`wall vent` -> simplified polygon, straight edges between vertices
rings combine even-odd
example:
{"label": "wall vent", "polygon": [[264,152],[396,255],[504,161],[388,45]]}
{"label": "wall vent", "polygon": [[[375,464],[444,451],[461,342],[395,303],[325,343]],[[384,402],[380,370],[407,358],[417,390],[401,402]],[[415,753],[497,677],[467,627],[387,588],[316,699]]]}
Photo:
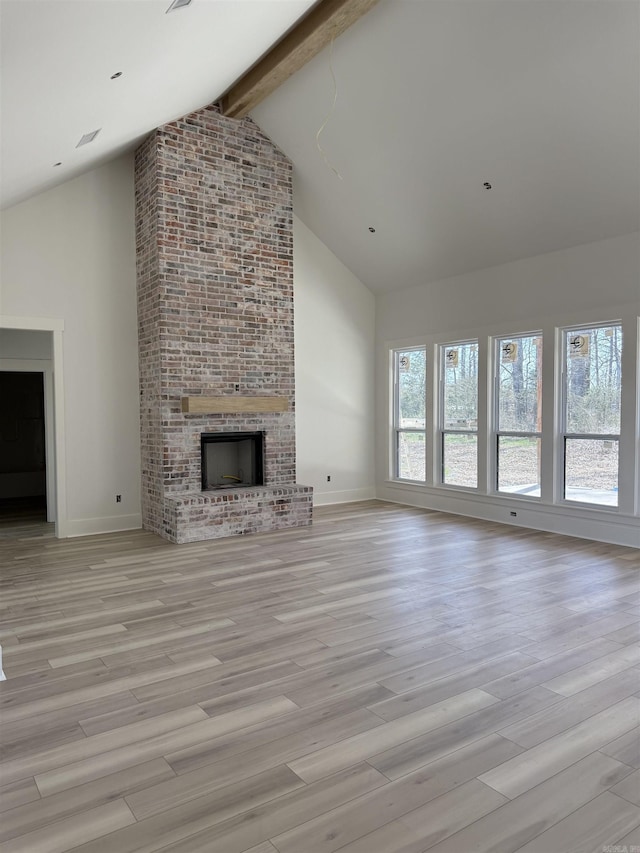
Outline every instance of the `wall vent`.
{"label": "wall vent", "polygon": [[173,0],[173,1],[166,11],[166,13],[185,7],[191,4],[192,0]]}
{"label": "wall vent", "polygon": [[87,134],[83,135],[78,143],[77,142],[76,148],[86,145],[95,140],[101,129],[100,128],[96,130]]}

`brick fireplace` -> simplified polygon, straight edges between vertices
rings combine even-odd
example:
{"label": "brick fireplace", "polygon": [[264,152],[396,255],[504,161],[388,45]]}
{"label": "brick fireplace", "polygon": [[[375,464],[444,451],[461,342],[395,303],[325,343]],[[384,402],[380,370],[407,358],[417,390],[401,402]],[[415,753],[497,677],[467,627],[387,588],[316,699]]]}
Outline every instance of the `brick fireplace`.
{"label": "brick fireplace", "polygon": [[[135,165],[143,526],[177,543],[305,525],[311,523],[312,489],[295,483],[295,423],[292,253],[293,249],[291,163],[249,118],[239,121],[222,117],[214,105],[156,130],[136,151]],[[201,434],[263,432],[263,484],[212,491],[201,491]]]}

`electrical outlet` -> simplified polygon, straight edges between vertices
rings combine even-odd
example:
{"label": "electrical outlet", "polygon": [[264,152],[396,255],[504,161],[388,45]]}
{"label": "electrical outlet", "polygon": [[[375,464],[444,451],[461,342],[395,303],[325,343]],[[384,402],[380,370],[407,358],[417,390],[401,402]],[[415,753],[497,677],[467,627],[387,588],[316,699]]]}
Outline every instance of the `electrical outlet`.
{"label": "electrical outlet", "polygon": [[117,496],[116,494],[116,503],[121,503],[122,496],[118,494]]}
{"label": "electrical outlet", "polygon": [[331,475],[327,475],[327,482],[330,482],[331,480]]}

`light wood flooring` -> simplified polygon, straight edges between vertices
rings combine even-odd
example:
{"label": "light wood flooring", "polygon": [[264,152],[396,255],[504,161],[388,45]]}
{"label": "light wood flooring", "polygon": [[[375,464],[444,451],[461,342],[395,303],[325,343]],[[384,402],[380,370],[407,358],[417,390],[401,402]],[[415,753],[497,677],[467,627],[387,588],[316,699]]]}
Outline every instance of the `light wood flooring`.
{"label": "light wood flooring", "polygon": [[2,734],[0,853],[126,853],[134,851],[173,853],[535,853],[601,853],[609,845],[640,850],[640,551],[375,502],[316,509],[313,528],[175,547],[143,531],[61,541],[29,535],[0,539],[2,642],[8,681],[0,686]]}

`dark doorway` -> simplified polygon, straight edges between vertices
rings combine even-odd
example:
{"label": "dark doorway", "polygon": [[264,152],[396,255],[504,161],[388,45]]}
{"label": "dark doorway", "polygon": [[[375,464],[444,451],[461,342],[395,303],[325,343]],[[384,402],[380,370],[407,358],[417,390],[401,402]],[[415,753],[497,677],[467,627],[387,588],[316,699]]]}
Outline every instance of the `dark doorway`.
{"label": "dark doorway", "polygon": [[26,516],[46,520],[46,458],[44,388],[44,374],[40,372],[2,372],[0,374],[0,513],[5,521],[8,516],[17,518]]}

